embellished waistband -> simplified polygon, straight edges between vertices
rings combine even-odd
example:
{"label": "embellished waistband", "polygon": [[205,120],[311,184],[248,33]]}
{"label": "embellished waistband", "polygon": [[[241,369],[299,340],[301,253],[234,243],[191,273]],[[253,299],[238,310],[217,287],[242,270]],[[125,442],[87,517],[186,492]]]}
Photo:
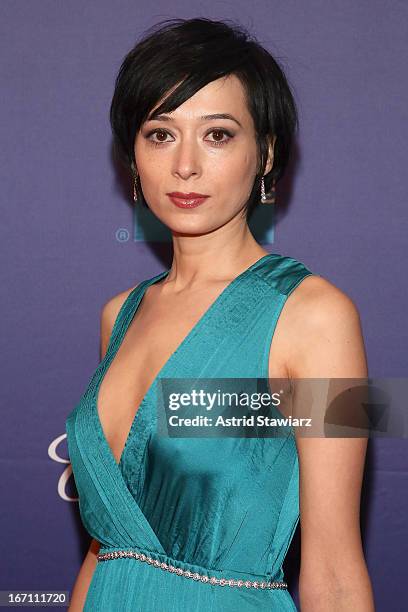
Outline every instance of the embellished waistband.
{"label": "embellished waistband", "polygon": [[280,581],[273,581],[257,580],[255,581],[229,578],[224,577],[220,578],[197,572],[193,572],[159,560],[143,553],[132,550],[115,550],[111,552],[100,552],[97,556],[97,561],[100,562],[122,558],[132,558],[146,563],[152,566],[175,574],[181,576],[205,583],[222,586],[239,587],[262,589],[287,589],[287,583]]}

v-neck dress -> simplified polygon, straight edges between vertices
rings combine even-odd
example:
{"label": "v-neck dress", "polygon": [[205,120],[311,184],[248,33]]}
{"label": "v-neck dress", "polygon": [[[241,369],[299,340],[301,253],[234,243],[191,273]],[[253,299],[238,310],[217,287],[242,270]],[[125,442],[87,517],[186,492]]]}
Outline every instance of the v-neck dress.
{"label": "v-neck dress", "polygon": [[281,437],[164,437],[158,433],[156,408],[158,381],[162,378],[268,378],[270,346],[278,319],[289,295],[311,271],[297,259],[270,252],[261,258],[230,282],[187,335],[156,376],[137,410],[118,465],[104,435],[97,408],[98,390],[148,287],[167,276],[168,270],[142,282],[131,291],[121,308],[114,325],[106,354],[94,373],[84,393],[66,421],[68,450],[78,494],[81,520],[89,535],[101,543],[98,559],[87,594],[84,610],[95,612],[281,612],[297,610],[288,589],[264,586],[274,582],[284,583],[283,563],[299,519],[299,464],[293,428]]}

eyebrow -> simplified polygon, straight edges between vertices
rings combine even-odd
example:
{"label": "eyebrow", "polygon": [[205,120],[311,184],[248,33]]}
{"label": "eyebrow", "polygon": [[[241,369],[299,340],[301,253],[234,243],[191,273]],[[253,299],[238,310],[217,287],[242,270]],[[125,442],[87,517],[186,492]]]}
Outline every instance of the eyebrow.
{"label": "eyebrow", "polygon": [[[228,113],[217,113],[213,114],[205,115],[198,118],[202,121],[207,121],[221,119],[228,119],[233,121],[242,127],[241,123],[232,115]],[[162,114],[156,115],[154,113],[146,120],[149,121],[158,120],[170,122],[174,121],[174,119],[166,114]]]}

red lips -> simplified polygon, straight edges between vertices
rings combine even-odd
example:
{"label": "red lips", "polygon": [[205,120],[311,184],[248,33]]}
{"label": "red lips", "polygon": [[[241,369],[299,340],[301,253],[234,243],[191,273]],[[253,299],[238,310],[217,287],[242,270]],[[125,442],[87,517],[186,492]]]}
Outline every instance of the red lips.
{"label": "red lips", "polygon": [[193,192],[188,193],[176,192],[171,193],[167,194],[171,201],[179,208],[187,209],[190,208],[195,208],[200,205],[204,203],[209,196]]}

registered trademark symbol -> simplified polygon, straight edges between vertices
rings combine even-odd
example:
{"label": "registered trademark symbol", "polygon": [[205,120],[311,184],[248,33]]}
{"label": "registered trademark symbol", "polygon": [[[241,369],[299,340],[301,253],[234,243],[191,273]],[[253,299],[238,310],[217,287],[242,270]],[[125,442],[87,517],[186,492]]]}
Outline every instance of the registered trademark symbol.
{"label": "registered trademark symbol", "polygon": [[130,237],[129,231],[125,228],[118,228],[115,235],[117,241],[121,242],[125,242],[129,240],[129,235]]}

